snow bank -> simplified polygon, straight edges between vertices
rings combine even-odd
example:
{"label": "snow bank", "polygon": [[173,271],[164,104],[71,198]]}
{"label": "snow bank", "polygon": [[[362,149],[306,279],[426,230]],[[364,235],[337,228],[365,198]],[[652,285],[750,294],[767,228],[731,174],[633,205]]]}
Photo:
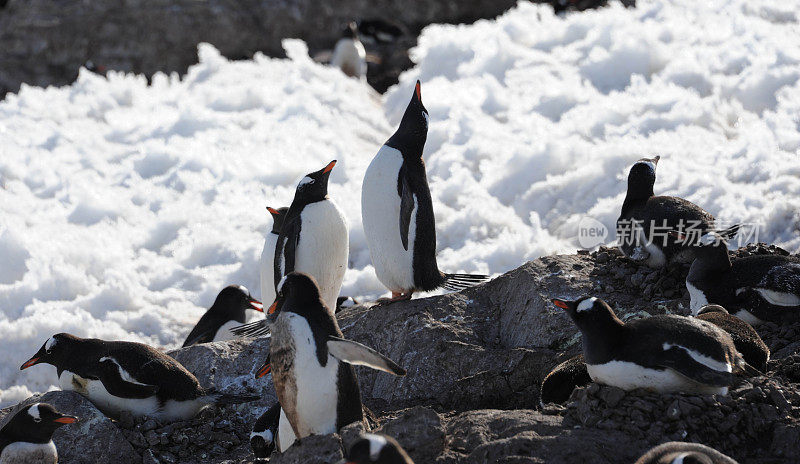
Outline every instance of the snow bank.
{"label": "snow bank", "polygon": [[78,335],[141,341],[164,347],[177,346],[221,288],[230,283],[242,283],[259,295],[258,260],[269,221],[265,206],[288,206],[299,177],[338,158],[329,190],[351,221],[351,259],[343,294],[374,297],[383,291],[372,270],[360,220],[360,184],[367,164],[397,123],[418,77],[432,122],[425,153],[437,218],[440,266],[445,271],[503,272],[539,255],[576,249],[578,224],[589,215],[611,228],[622,204],[628,166],[643,155],[661,154],[656,192],[688,197],[724,220],[761,223],[759,238],[797,251],[800,198],[800,45],[797,5],[778,6],[767,0],[704,2],[642,1],[634,11],[615,7],[556,18],[548,7],[524,4],[494,21],[481,21],[471,26],[431,26],[425,30],[413,55],[417,63],[383,99],[337,71],[311,63],[301,41],[285,41],[289,58],[228,62],[207,44],[199,47],[200,62],[184,77],[157,75],[149,87],[143,77],[113,73],[106,79],[83,71],[75,84],[60,89],[27,87],[0,103],[0,334],[0,406],[52,387],[54,369],[40,366],[21,372],[17,369],[53,332],[68,331]]}

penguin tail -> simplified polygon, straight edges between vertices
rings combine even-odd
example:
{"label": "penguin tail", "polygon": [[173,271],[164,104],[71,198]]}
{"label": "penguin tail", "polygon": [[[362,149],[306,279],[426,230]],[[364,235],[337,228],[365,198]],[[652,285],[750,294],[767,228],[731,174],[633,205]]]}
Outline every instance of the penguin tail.
{"label": "penguin tail", "polygon": [[209,389],[206,393],[207,402],[220,406],[245,403],[256,401],[260,399],[261,395],[247,394],[234,394],[221,392],[214,389]]}
{"label": "penguin tail", "polygon": [[445,280],[443,286],[445,289],[453,291],[459,291],[479,284],[485,282],[489,279],[489,275],[473,274],[444,274]]}
{"label": "penguin tail", "polygon": [[247,337],[254,338],[270,334],[270,329],[268,321],[265,319],[255,321],[231,328],[231,332],[238,337]]}

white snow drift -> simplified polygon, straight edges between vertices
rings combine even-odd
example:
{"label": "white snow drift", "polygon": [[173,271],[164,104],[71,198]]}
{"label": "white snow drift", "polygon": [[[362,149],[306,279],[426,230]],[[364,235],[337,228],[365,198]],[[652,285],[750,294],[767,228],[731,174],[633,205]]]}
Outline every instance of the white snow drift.
{"label": "white snow drift", "polygon": [[228,62],[210,45],[199,46],[200,62],[184,77],[157,75],[149,87],[143,77],[113,73],[106,79],[84,71],[71,87],[45,89],[28,87],[0,102],[0,215],[0,406],[49,388],[56,382],[52,367],[17,369],[53,333],[64,331],[83,336],[141,341],[164,347],[176,347],[225,284],[242,283],[259,296],[258,260],[269,220],[265,207],[290,203],[297,179],[337,158],[329,191],[350,219],[351,259],[343,294],[374,297],[384,292],[372,271],[360,219],[360,185],[367,164],[398,122],[417,77],[432,121],[425,154],[437,218],[440,268],[449,272],[504,272],[543,254],[575,250],[578,225],[586,215],[612,227],[624,195],[628,166],[641,156],[661,154],[656,192],[684,196],[725,220],[761,224],[758,238],[797,251],[800,198],[800,40],[797,3],[766,0],[650,1],[628,11],[618,6],[556,18],[548,7],[524,3],[500,18],[467,26],[431,26],[425,30],[413,55],[417,63],[382,100],[359,82],[310,61],[301,41],[286,41],[289,58]]}

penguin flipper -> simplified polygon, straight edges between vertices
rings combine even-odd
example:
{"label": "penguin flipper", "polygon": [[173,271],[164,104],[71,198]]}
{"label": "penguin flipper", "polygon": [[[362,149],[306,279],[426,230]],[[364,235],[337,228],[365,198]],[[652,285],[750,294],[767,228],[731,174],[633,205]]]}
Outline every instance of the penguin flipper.
{"label": "penguin flipper", "polygon": [[386,372],[394,375],[401,376],[406,375],[406,370],[399,366],[395,362],[379,353],[371,348],[356,342],[333,336],[328,336],[327,347],[330,354],[341,361],[354,365],[361,365]]}
{"label": "penguin flipper", "polygon": [[719,371],[695,360],[684,348],[678,346],[674,346],[664,351],[664,358],[658,363],[660,367],[664,367],[672,369],[685,376],[699,383],[712,386],[726,387],[735,383],[735,376],[730,372]]}
{"label": "penguin flipper", "polygon": [[406,173],[404,165],[400,170],[398,177],[398,193],[401,199],[399,220],[399,224],[401,241],[405,250],[408,250],[409,231],[412,214],[415,206],[415,200],[413,194],[406,178]]}
{"label": "penguin flipper", "polygon": [[282,230],[277,242],[273,266],[274,274],[274,283],[276,288],[283,277],[294,271],[297,246],[300,238],[301,221],[298,216],[296,219],[284,223]]}
{"label": "penguin flipper", "polygon": [[211,329],[201,332],[200,333],[199,328],[197,325],[188,336],[184,343],[181,347],[186,347],[201,343],[205,343],[212,342],[215,334],[215,330]]}
{"label": "penguin flipper", "polygon": [[97,376],[105,388],[111,395],[124,398],[135,398],[139,399],[154,396],[159,389],[158,385],[149,385],[126,379],[124,377],[130,377],[114,359],[109,357],[105,357],[100,359]]}
{"label": "penguin flipper", "polygon": [[266,335],[270,336],[270,327],[269,322],[265,318],[234,327],[229,330],[238,337],[249,337],[254,338]]}

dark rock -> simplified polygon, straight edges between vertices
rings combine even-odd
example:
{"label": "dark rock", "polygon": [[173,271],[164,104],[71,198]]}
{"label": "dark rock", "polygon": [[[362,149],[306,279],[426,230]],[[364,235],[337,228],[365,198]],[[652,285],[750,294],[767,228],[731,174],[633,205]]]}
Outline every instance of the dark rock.
{"label": "dark rock", "polygon": [[274,452],[270,458],[270,464],[325,464],[336,463],[343,458],[343,453],[341,447],[341,441],[339,435],[335,434],[329,435],[311,435],[300,440],[290,447],[283,453]]}

